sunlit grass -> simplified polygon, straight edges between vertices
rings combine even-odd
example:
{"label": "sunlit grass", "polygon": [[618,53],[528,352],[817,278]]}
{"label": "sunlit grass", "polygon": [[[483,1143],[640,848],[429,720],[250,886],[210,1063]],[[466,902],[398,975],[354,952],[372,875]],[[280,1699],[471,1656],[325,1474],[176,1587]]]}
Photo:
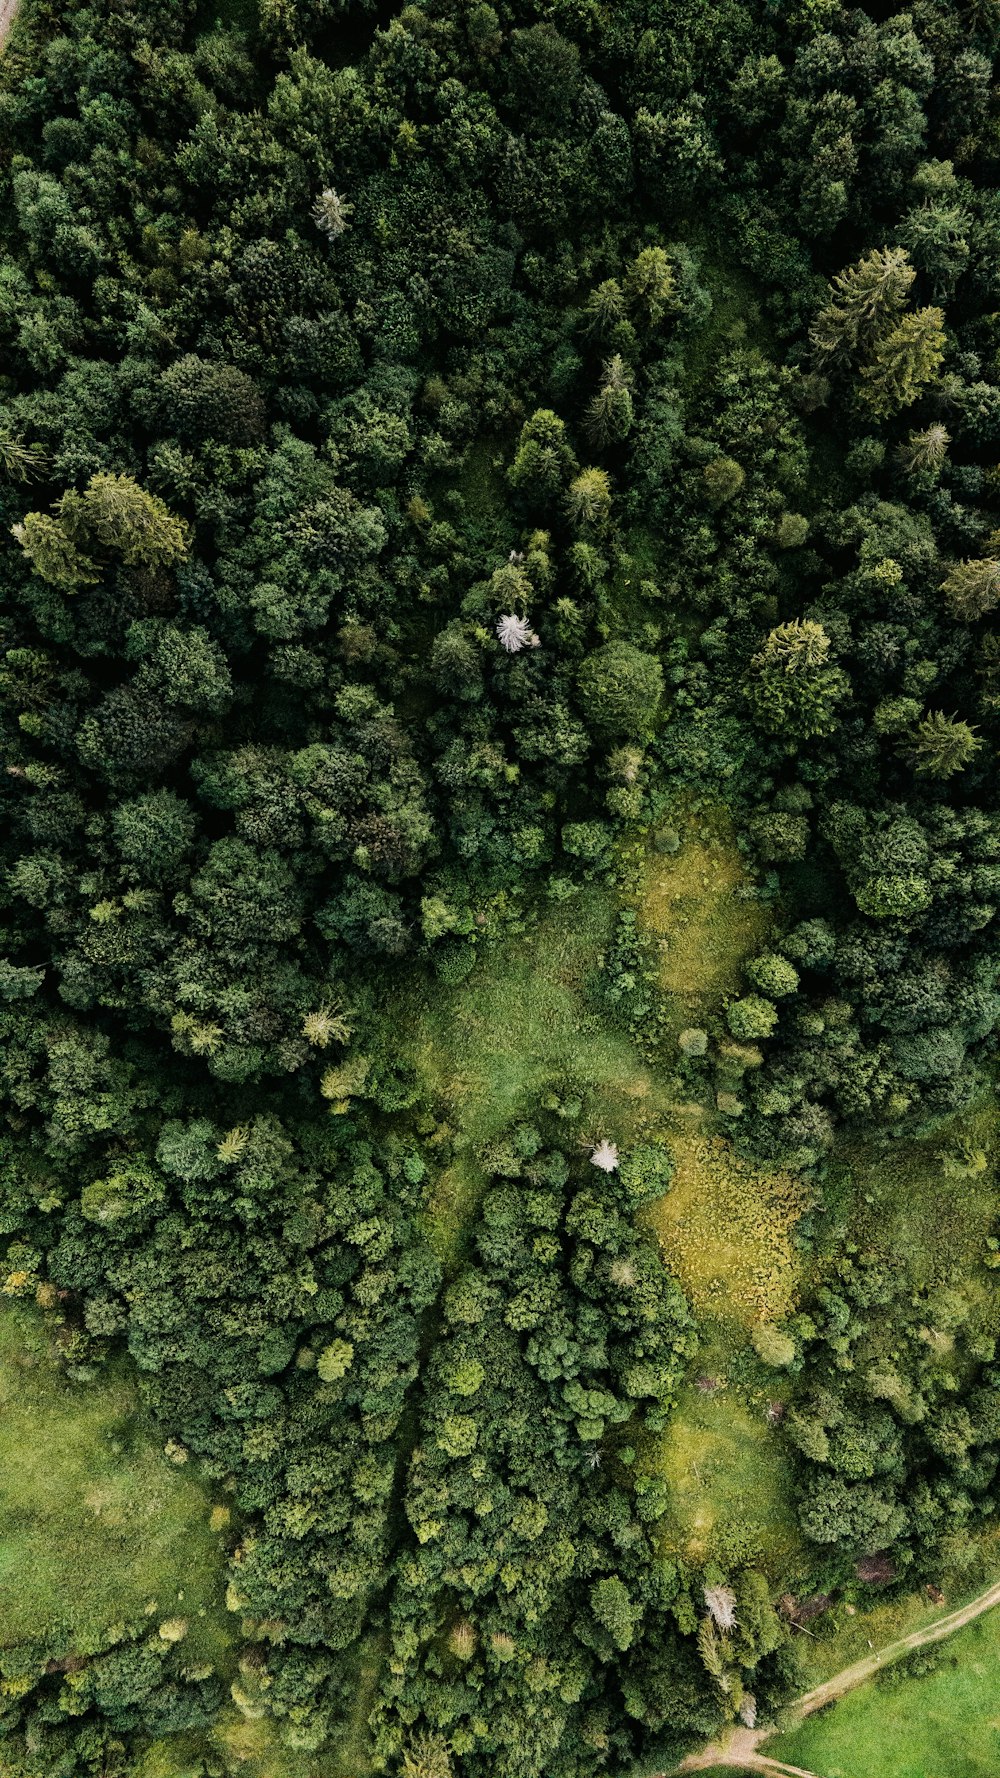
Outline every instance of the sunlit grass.
{"label": "sunlit grass", "polygon": [[891,1669],[888,1677],[869,1683],[804,1723],[796,1730],[766,1743],[764,1753],[831,1778],[994,1778],[1000,1767],[1000,1702],[996,1683],[1000,1664],[1000,1611],[992,1610],[939,1646],[937,1669],[916,1678],[903,1669]]}
{"label": "sunlit grass", "polygon": [[69,1383],[57,1364],[50,1337],[39,1317],[12,1305],[0,1311],[0,1649],[39,1641],[51,1656],[92,1651],[104,1644],[109,1628],[183,1617],[189,1625],[185,1646],[196,1660],[220,1659],[228,1642],[223,1604],[223,1551],[208,1522],[212,1504],[193,1474],[170,1463],[142,1420],[134,1387],[123,1369],[112,1369],[88,1385]]}
{"label": "sunlit grass", "polygon": [[589,1001],[589,987],[611,928],[613,905],[601,891],[586,891],[566,907],[548,913],[529,934],[486,947],[471,974],[457,989],[445,990],[435,983],[411,1024],[406,1047],[428,1086],[443,1102],[461,1133],[472,1144],[484,1143],[530,1112],[541,1091],[557,1079],[580,1092],[588,1127],[583,1133],[625,1138],[666,1102],[630,1040],[615,1029]]}
{"label": "sunlit grass", "polygon": [[792,1502],[792,1479],[787,1448],[779,1430],[768,1421],[768,1404],[787,1395],[786,1379],[764,1370],[728,1329],[699,1353],[697,1374],[711,1379],[715,1388],[702,1391],[693,1379],[684,1388],[668,1427],[658,1442],[653,1468],[670,1484],[670,1508],[661,1528],[665,1550],[692,1562],[715,1561],[727,1568],[750,1562],[763,1564],[775,1580],[784,1580],[801,1547]]}
{"label": "sunlit grass", "polygon": [[799,1179],[786,1171],[754,1165],[737,1155],[723,1136],[697,1132],[674,1133],[671,1141],[679,1164],[670,1191],[646,1212],[666,1260],[699,1314],[728,1318],[747,1326],[758,1320],[778,1321],[794,1309],[801,1265],[791,1237],[808,1200]]}
{"label": "sunlit grass", "polygon": [[643,873],[639,905],[640,923],[659,951],[659,978],[664,991],[674,1002],[677,1028],[715,1009],[726,995],[739,991],[744,960],[762,947],[771,920],[770,911],[753,896],[731,822],[722,809],[700,814],[680,813],[673,824],[681,844],[673,854],[650,853]]}

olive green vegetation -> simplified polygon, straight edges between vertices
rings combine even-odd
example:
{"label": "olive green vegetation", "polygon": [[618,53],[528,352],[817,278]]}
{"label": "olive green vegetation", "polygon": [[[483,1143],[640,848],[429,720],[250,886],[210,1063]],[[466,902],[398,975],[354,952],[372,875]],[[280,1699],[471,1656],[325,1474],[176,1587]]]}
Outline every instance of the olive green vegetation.
{"label": "olive green vegetation", "polygon": [[[615,914],[615,900],[604,890],[589,888],[516,939],[484,945],[474,970],[457,988],[435,987],[412,1016],[403,1047],[429,1089],[447,1105],[460,1151],[434,1180],[428,1205],[432,1237],[443,1260],[455,1260],[485,1185],[477,1151],[526,1111],[556,1075],[577,1095],[587,1140],[609,1135],[622,1145],[666,1128],[678,1163],[671,1189],[645,1213],[657,1235],[665,1263],[678,1277],[704,1324],[703,1345],[665,1433],[643,1453],[648,1468],[668,1483],[670,1503],[664,1525],[664,1547],[693,1562],[764,1563],[777,1579],[798,1549],[788,1452],[767,1410],[789,1394],[785,1379],[759,1362],[745,1334],[750,1324],[783,1317],[794,1307],[801,1265],[791,1239],[807,1198],[791,1174],[751,1167],[716,1130],[708,1107],[679,1097],[664,1061],[650,1066],[594,1005],[594,987]],[[658,993],[668,1007],[670,1051],[678,1028],[715,1015],[725,991],[737,985],[742,963],[766,932],[767,910],[755,902],[727,812],[717,805],[697,814],[681,808],[665,824],[680,842],[673,855],[651,852],[639,867],[639,905],[659,963]],[[694,1377],[711,1378],[708,1391]]]}
{"label": "olive green vegetation", "polygon": [[604,946],[609,940],[616,905],[605,889],[584,889],[568,903],[550,908],[532,928],[484,943],[468,978],[452,988],[433,981],[400,1012],[400,1051],[416,1068],[424,1089],[443,1106],[457,1154],[434,1180],[429,1205],[432,1238],[443,1258],[454,1256],[483,1188],[482,1150],[520,1117],[527,1116],[543,1091],[558,1083],[562,1110],[578,1144],[607,1137],[623,1145],[663,1124],[670,1102],[628,1036],[616,1030],[594,1001]]}
{"label": "olive green vegetation", "polygon": [[693,1373],[685,1384],[668,1427],[660,1439],[653,1465],[669,1486],[669,1502],[662,1526],[664,1550],[693,1563],[714,1562],[727,1571],[749,1564],[760,1564],[774,1582],[787,1581],[801,1561],[801,1543],[794,1515],[792,1474],[787,1446],[773,1420],[774,1405],[788,1400],[788,1382],[758,1362],[749,1346],[727,1324],[705,1325]]}
{"label": "olive green vegetation", "polygon": [[682,808],[664,818],[657,832],[658,847],[649,850],[642,873],[638,904],[640,923],[659,958],[660,986],[667,997],[669,1023],[675,1032],[718,1010],[724,995],[738,989],[743,963],[762,943],[773,914],[760,902],[737,844],[732,819],[724,807],[710,804],[696,811]]}
{"label": "olive green vegetation", "polygon": [[104,1645],[114,1625],[133,1632],[137,1624],[185,1623],[184,1648],[194,1662],[225,1661],[232,1623],[224,1607],[223,1553],[218,1532],[229,1520],[228,1508],[214,1504],[192,1470],[172,1464],[140,1413],[135,1384],[121,1365],[109,1365],[98,1380],[69,1382],[49,1328],[37,1314],[11,1304],[0,1311],[0,1651],[32,1643],[44,1646],[52,1658],[89,1654]]}
{"label": "olive green vegetation", "polygon": [[594,982],[611,928],[614,904],[604,890],[582,890],[571,902],[546,914],[533,928],[490,942],[468,978],[455,989],[434,983],[401,1045],[430,1090],[442,1099],[469,1144],[489,1141],[527,1111],[542,1089],[558,1076],[577,1093],[597,1136],[612,1133],[596,1126],[607,1120],[631,1136],[643,1118],[646,1100],[662,1106],[633,1042],[613,1029],[606,1015],[588,1003],[588,989]]}
{"label": "olive green vegetation", "polygon": [[916,1287],[959,1286],[974,1299],[978,1317],[1000,1333],[1000,1296],[982,1266],[995,1249],[995,1227],[1000,1204],[997,1171],[1000,1160],[1000,1105],[992,1089],[967,1110],[942,1122],[918,1141],[877,1144],[845,1142],[839,1145],[827,1188],[830,1221],[862,1250],[906,1266]]}
{"label": "olive green vegetation", "polygon": [[919,1652],[798,1727],[766,1744],[767,1755],[831,1778],[994,1778],[1000,1764],[1000,1716],[996,1680],[1000,1665],[1000,1612],[993,1610],[935,1648]]}

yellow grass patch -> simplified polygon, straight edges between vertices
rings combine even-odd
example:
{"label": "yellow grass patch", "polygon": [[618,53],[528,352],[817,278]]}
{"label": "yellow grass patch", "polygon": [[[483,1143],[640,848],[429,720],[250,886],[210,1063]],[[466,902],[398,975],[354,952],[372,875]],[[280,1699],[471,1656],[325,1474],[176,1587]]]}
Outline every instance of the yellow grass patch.
{"label": "yellow grass patch", "polygon": [[792,1311],[798,1280],[798,1261],[790,1237],[807,1203],[801,1182],[790,1173],[755,1167],[737,1155],[724,1138],[704,1133],[680,1132],[671,1139],[678,1163],[671,1190],[646,1212],[659,1240],[665,1263],[678,1278],[696,1312],[750,1325],[758,1319],[778,1320]]}
{"label": "yellow grass patch", "polygon": [[710,1005],[739,988],[743,961],[763,945],[770,921],[768,909],[748,896],[749,884],[730,819],[718,809],[706,815],[680,815],[674,822],[682,843],[674,855],[651,855],[644,869],[639,910],[641,924],[660,949],[660,981],[665,992],[678,998],[692,1014],[699,1005]]}

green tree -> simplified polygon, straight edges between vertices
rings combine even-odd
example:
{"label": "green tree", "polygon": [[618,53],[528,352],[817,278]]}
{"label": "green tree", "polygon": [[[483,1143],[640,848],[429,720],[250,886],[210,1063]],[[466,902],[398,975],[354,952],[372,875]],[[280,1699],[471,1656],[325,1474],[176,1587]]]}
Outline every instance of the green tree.
{"label": "green tree", "polygon": [[591,467],[583,469],[573,480],[566,493],[565,502],[568,515],[574,525],[598,530],[607,523],[611,509],[611,484],[609,474],[603,469]]}
{"label": "green tree", "polygon": [[835,725],[837,707],[848,691],[847,675],[829,662],[830,640],[822,626],[813,620],[794,619],[771,630],[762,648],[751,659],[747,693],[754,715],[769,731],[797,740],[830,733]]}
{"label": "green tree", "polygon": [[1000,602],[1000,558],[988,557],[961,561],[951,569],[941,584],[947,607],[951,615],[963,622],[972,622],[995,609]]}
{"label": "green tree", "polygon": [[576,468],[576,459],[566,437],[565,422],[550,409],[539,409],[523,424],[515,460],[506,473],[511,486],[529,496],[542,500],[560,493]]}
{"label": "green tree", "polygon": [[633,424],[633,404],[627,368],[621,356],[616,354],[604,364],[600,389],[590,403],[585,418],[585,428],[591,441],[601,447],[621,442],[628,434]]}
{"label": "green tree", "polygon": [[630,306],[639,311],[644,321],[650,326],[656,326],[667,312],[676,306],[676,282],[667,252],[662,247],[650,247],[642,250],[627,270],[625,278],[625,293]]}
{"label": "green tree", "polygon": [[577,675],[578,699],[588,719],[600,732],[616,737],[642,737],[651,728],[662,700],[664,686],[662,670],[657,659],[624,640],[609,643],[584,658]]}
{"label": "green tree", "polygon": [[965,768],[983,744],[973,727],[955,716],[950,716],[940,711],[930,712],[911,732],[910,740],[913,751],[916,771],[923,775],[938,778],[946,778]]}
{"label": "green tree", "polygon": [[886,247],[871,252],[832,279],[830,299],[814,320],[810,334],[812,344],[821,361],[850,358],[894,326],[902,312],[916,273],[903,247]]}
{"label": "green tree", "polygon": [[598,1622],[607,1633],[616,1648],[626,1651],[634,1640],[637,1624],[642,1612],[633,1602],[628,1589],[621,1579],[615,1576],[603,1579],[593,1584],[590,1590],[591,1607]]}
{"label": "green tree", "polygon": [[29,512],[22,521],[12,526],[12,533],[30,562],[34,571],[51,584],[72,592],[84,585],[95,583],[99,578],[99,572],[94,561],[83,552],[68,534],[60,520],[42,512]]}
{"label": "green tree", "polygon": [[938,308],[929,306],[902,317],[895,327],[877,339],[868,360],[861,368],[863,384],[861,399],[877,417],[887,418],[914,402],[932,380],[944,357],[945,341],[943,311]]}

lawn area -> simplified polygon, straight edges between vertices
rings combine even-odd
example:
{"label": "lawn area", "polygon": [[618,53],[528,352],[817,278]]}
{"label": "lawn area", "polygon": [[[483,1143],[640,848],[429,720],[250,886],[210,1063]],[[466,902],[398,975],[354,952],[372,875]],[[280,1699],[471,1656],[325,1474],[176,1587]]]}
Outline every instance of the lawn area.
{"label": "lawn area", "polygon": [[38,1641],[51,1657],[90,1652],[104,1645],[111,1625],[184,1618],[189,1625],[185,1646],[197,1662],[222,1659],[229,1641],[224,1603],[224,1555],[212,1521],[213,1505],[191,1469],[173,1466],[143,1424],[135,1389],[124,1368],[115,1366],[86,1386],[69,1382],[58,1365],[49,1332],[37,1314],[12,1304],[0,1311],[0,1650]]}
{"label": "lawn area", "polygon": [[1000,1611],[994,1609],[921,1658],[926,1662],[933,1656],[935,1669],[916,1677],[906,1672],[906,1662],[801,1725],[798,1729],[766,1743],[765,1754],[808,1769],[822,1778],[993,1778],[1000,1769]]}

